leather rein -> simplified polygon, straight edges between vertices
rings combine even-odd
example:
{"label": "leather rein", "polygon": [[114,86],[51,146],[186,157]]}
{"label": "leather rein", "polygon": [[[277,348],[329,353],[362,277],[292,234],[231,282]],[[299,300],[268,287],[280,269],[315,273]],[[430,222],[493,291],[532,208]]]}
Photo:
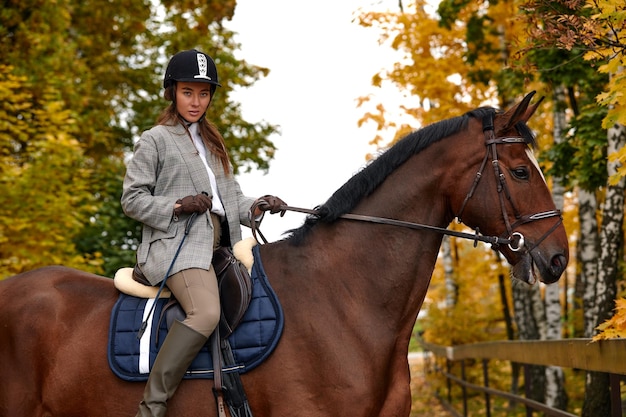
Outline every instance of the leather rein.
{"label": "leather rein", "polygon": [[[475,247],[479,241],[491,244],[492,248],[496,250],[502,245],[508,245],[511,250],[516,252],[526,248],[527,253],[539,245],[546,238],[563,222],[560,210],[551,210],[528,215],[521,215],[512,197],[506,182],[506,178],[500,167],[497,152],[497,144],[506,144],[521,143],[526,146],[526,140],[521,137],[505,137],[495,138],[492,113],[483,118],[483,130],[485,138],[486,153],[472,185],[463,202],[460,210],[456,216],[458,222],[462,223],[461,216],[467,204],[472,197],[477,187],[485,169],[490,156],[496,179],[501,211],[507,231],[502,236],[489,236],[481,235],[478,228],[474,229],[475,234],[457,231],[445,228],[389,218],[349,213],[339,216],[339,218],[402,227],[417,230],[427,230],[451,236],[472,240]],[[560,218],[541,238],[530,247],[526,247],[524,235],[512,230],[528,222],[541,220],[553,217]],[[304,213],[315,216],[319,215],[319,211],[315,209],[309,209],[282,205],[280,211],[292,211]],[[261,220],[251,221],[253,235],[258,242],[257,233],[261,238],[264,244],[268,242],[259,229]],[[512,224],[510,223],[505,203],[505,199],[510,202],[516,221]],[[256,201],[249,211],[253,212],[257,205],[264,203]]]}

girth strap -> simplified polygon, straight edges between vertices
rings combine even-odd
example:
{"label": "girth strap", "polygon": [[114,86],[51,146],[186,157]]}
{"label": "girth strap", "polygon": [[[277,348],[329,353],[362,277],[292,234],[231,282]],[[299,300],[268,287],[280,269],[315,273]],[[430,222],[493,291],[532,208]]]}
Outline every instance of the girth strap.
{"label": "girth strap", "polygon": [[220,334],[220,326],[217,326],[211,337],[210,344],[214,370],[214,384],[213,391],[216,401],[217,409],[219,417],[226,417],[225,406],[228,406],[231,417],[253,417],[240,376],[239,372],[225,373],[221,370],[224,365],[228,367],[235,364],[235,360],[228,339],[221,339]]}
{"label": "girth strap", "polygon": [[216,401],[217,409],[219,417],[226,417],[224,401],[224,394],[222,380],[222,362],[220,348],[220,326],[218,325],[211,336],[211,351],[214,370],[214,384],[213,391]]}

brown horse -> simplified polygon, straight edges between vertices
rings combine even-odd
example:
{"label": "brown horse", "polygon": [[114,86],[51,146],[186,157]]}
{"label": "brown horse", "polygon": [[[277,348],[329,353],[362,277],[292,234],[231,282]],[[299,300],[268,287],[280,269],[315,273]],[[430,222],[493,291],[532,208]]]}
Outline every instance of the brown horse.
{"label": "brown horse", "polygon": [[[536,277],[549,284],[558,280],[568,262],[568,240],[545,181],[528,148],[535,143],[526,123],[539,104],[529,105],[531,94],[507,112],[482,107],[466,114],[428,126],[407,136],[353,177],[286,239],[261,246],[261,255],[269,280],[281,301],[285,318],[284,332],[275,352],[262,364],[242,377],[254,416],[409,416],[411,406],[407,349],[414,324],[427,290],[445,228],[457,216],[482,237],[491,236],[495,246],[513,266],[513,275],[527,282]],[[0,282],[0,417],[62,416],[67,417],[133,416],[145,384],[126,382],[114,376],[107,362],[107,334],[111,309],[118,296],[112,280],[56,265],[28,272]],[[216,410],[209,380],[184,380],[167,409],[170,416],[215,416]],[[341,217],[345,214],[372,216],[373,222]],[[403,221],[388,225],[385,218]]]}

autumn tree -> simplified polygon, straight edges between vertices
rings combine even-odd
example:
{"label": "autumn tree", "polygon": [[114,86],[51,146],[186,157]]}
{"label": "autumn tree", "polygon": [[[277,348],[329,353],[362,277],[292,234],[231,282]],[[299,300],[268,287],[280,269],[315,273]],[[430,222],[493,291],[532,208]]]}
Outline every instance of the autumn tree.
{"label": "autumn tree", "polygon": [[0,65],[0,127],[0,182],[2,203],[0,207],[0,251],[1,267],[5,274],[13,274],[44,264],[64,263],[70,266],[89,270],[98,265],[97,259],[79,256],[72,240],[82,229],[82,219],[96,212],[96,200],[88,190],[90,182],[89,170],[85,169],[83,149],[75,138],[76,121],[57,92],[48,87],[39,88],[38,97],[33,96],[26,77],[14,75],[11,67]]}
{"label": "autumn tree", "polygon": [[[24,161],[43,163],[44,154],[33,143],[52,143],[51,138],[63,139],[72,145],[72,157],[67,156],[67,166],[49,163],[40,168],[39,173],[66,183],[51,196],[44,181],[1,193],[3,207],[14,207],[13,201],[30,202],[29,209],[19,211],[25,224],[48,223],[38,226],[49,231],[48,235],[27,235],[23,229],[0,229],[2,259],[13,266],[0,271],[2,277],[45,264],[56,263],[75,265],[110,276],[119,267],[134,263],[134,248],[139,237],[137,224],[123,215],[119,202],[124,171],[124,157],[131,149],[134,137],[154,124],[157,113],[167,104],[162,98],[162,75],[169,56],[181,49],[198,48],[212,55],[217,62],[222,88],[218,90],[211,111],[221,116],[212,118],[224,136],[237,170],[266,169],[274,154],[274,146],[267,138],[278,129],[267,122],[251,123],[242,118],[240,106],[229,97],[235,87],[248,87],[269,71],[234,58],[233,53],[238,47],[233,33],[224,28],[221,22],[232,17],[236,2],[175,0],[170,1],[98,0],[87,2],[72,0],[47,1],[31,0],[5,4],[0,15],[0,63],[3,67],[3,82],[20,83],[19,87],[5,87],[0,92],[6,111],[0,115],[0,134],[8,152],[2,155],[13,171],[3,170],[8,179],[23,175]],[[46,195],[63,208],[63,216],[72,216],[74,220],[71,230],[62,222],[41,216],[46,199],[30,200],[35,195]],[[51,247],[66,247],[60,256],[48,256],[46,252],[32,250],[29,239],[48,239]],[[25,129],[12,129],[23,121],[29,122]],[[3,217],[3,223],[10,223],[10,217]],[[68,123],[55,122],[64,117]],[[53,119],[56,124],[45,127]]]}
{"label": "autumn tree", "polygon": [[[549,98],[543,108],[554,108],[561,88],[538,77],[517,63],[526,33],[525,19],[519,19],[519,1],[482,2],[442,0],[435,13],[429,10],[429,2],[413,1],[410,12],[386,13],[367,13],[362,16],[361,25],[378,27],[382,32],[382,42],[402,52],[404,56],[393,68],[373,77],[374,86],[389,81],[408,94],[416,105],[403,107],[404,112],[415,119],[415,127],[485,104],[506,108],[520,95],[529,90],[538,89]],[[561,312],[559,287],[555,286],[545,293],[546,297],[542,298],[539,286],[529,287],[513,285],[512,291],[518,334],[522,339],[561,338]],[[546,400],[557,407],[566,408],[566,398],[563,388],[563,373],[558,369],[550,370],[551,389],[544,389],[546,375],[543,368],[537,368],[532,386],[538,388],[533,394],[534,399],[542,401]],[[361,122],[375,121],[381,131],[389,130],[396,131],[394,138],[404,135],[410,128],[405,125],[397,125],[383,105],[377,104],[374,111],[366,113]],[[551,145],[556,119],[550,111],[545,111],[533,120],[539,131],[541,151],[547,151]],[[554,54],[550,66],[563,67],[564,58]],[[561,123],[557,130],[562,131],[567,128]],[[373,142],[383,143],[380,135]],[[461,274],[457,274],[459,282],[464,278]],[[540,55],[533,62],[537,65]]]}
{"label": "autumn tree", "polygon": [[[587,256],[582,260],[590,263],[582,267],[584,280],[585,336],[594,336],[596,326],[612,316],[617,283],[621,276],[620,266],[623,255],[623,231],[625,178],[623,162],[626,157],[626,99],[623,94],[626,83],[626,74],[624,70],[626,62],[626,12],[626,7],[623,2],[608,0],[588,1],[540,1],[528,2],[531,9],[545,9],[543,21],[536,28],[533,38],[540,44],[555,46],[565,51],[580,50],[585,59],[596,64],[600,74],[606,74],[608,79],[603,88],[594,98],[605,114],[601,120],[606,135],[601,142],[595,142],[609,156],[602,168],[604,177],[611,180],[600,183],[601,188],[586,190],[585,196],[593,197],[597,189],[602,197],[602,207],[599,228],[595,228],[595,216],[588,215],[591,225],[586,227],[581,221],[581,231],[592,235],[583,239],[589,249],[598,248],[597,257]],[[609,381],[605,374],[589,373],[586,382],[583,416],[610,414]],[[576,135],[584,136],[587,131],[580,129]],[[581,171],[574,171],[582,178]],[[593,122],[588,116],[586,121]]]}

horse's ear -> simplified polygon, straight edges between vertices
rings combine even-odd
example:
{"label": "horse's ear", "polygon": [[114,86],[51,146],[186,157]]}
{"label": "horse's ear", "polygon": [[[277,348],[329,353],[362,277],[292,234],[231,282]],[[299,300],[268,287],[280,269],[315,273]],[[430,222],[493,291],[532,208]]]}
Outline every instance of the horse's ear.
{"label": "horse's ear", "polygon": [[530,118],[535,112],[542,101],[543,101],[544,97],[541,97],[538,102],[533,105],[529,107],[529,104],[536,92],[532,91],[524,97],[524,99],[516,106],[505,112],[504,116],[508,118],[506,123],[503,128],[503,130],[507,130],[513,127],[516,123],[520,121],[527,122]]}
{"label": "horse's ear", "polygon": [[544,99],[546,97],[542,96],[541,96],[537,102],[531,106],[527,108],[527,109],[522,119],[525,123],[526,122],[530,119],[537,109]]}

